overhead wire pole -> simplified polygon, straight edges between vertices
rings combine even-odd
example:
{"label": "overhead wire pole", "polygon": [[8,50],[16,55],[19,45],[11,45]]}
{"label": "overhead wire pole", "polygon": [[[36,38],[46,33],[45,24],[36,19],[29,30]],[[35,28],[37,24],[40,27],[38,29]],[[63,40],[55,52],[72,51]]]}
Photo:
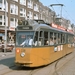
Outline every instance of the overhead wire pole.
{"label": "overhead wire pole", "polygon": [[7,15],[6,9],[7,5],[6,7],[7,0],[5,0],[5,39],[4,48],[4,52],[6,52],[7,42],[7,23],[6,25]]}
{"label": "overhead wire pole", "polygon": [[52,4],[50,5],[51,7],[56,6],[61,6],[60,17],[62,20],[62,8],[63,4]]}
{"label": "overhead wire pole", "polygon": [[51,7],[56,6],[61,6],[61,18],[62,16],[62,8],[63,4],[52,4],[50,5]]}

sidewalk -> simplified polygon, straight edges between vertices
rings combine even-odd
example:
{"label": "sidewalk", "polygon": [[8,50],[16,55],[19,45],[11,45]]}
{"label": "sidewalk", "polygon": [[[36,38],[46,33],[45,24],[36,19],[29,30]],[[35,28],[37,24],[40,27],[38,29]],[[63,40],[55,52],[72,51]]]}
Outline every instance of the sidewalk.
{"label": "sidewalk", "polygon": [[0,52],[0,57],[11,55],[14,55],[15,54],[15,50],[11,51],[13,52]]}
{"label": "sidewalk", "polygon": [[[0,52],[0,73],[6,71],[7,69],[10,69],[10,67],[14,65],[15,57],[14,56],[15,56],[15,51],[12,51],[12,52]],[[5,70],[4,69],[5,69]],[[4,70],[4,71],[3,70]],[[1,75],[1,74],[0,75]]]}

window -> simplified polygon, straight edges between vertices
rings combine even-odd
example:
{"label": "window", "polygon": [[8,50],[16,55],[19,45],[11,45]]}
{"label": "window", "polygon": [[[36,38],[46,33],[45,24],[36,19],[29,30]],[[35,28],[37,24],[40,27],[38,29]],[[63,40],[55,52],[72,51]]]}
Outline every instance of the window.
{"label": "window", "polygon": [[10,13],[12,14],[16,14],[17,16],[18,12],[18,6],[14,4],[11,4],[10,7]]}
{"label": "window", "polygon": [[48,32],[46,31],[44,31],[44,45],[47,45],[48,37]]}
{"label": "window", "polygon": [[23,11],[22,7],[21,9],[20,7],[20,11]]}
{"label": "window", "polygon": [[54,45],[55,44],[54,39],[55,41],[55,36],[53,32],[50,32],[50,34],[48,42],[49,45]]}
{"label": "window", "polygon": [[[21,32],[17,32],[16,37],[17,37],[16,40],[16,46],[29,47],[31,47],[29,45],[33,46],[31,45],[33,45],[33,40],[34,32],[30,31],[25,32],[27,31],[23,31]],[[30,37],[32,40],[29,44]]]}
{"label": "window", "polygon": [[2,0],[0,0],[0,3],[2,3]]}
{"label": "window", "polygon": [[2,16],[0,16],[0,19],[2,19]]}
{"label": "window", "polygon": [[61,34],[61,40],[62,44],[66,43],[66,35],[65,34]]}
{"label": "window", "polygon": [[34,41],[34,46],[43,46],[43,31],[38,32],[38,30],[35,34]]}
{"label": "window", "polygon": [[20,16],[23,16],[22,12],[21,14],[20,12]]}
{"label": "window", "polygon": [[0,22],[0,25],[2,25],[2,22]]}
{"label": "window", "polygon": [[11,13],[13,13],[13,9],[11,9]]}
{"label": "window", "polygon": [[29,18],[29,16],[26,17]]}
{"label": "window", "polygon": [[[47,45],[53,45],[62,44],[66,43],[66,34],[62,33],[50,32],[50,34],[48,34],[48,38]],[[47,34],[47,33],[46,32],[46,34]],[[47,38],[47,35],[46,36]]]}
{"label": "window", "polygon": [[61,44],[61,35],[62,34],[58,33],[58,44]]}
{"label": "window", "polygon": [[5,26],[5,21],[4,24]]}
{"label": "window", "polygon": [[26,0],[20,0],[20,4],[26,5]]}
{"label": "window", "polygon": [[14,21],[14,18],[11,18],[11,21]]}
{"label": "window", "polygon": [[27,1],[30,2],[30,0]]}
{"label": "window", "polygon": [[54,44],[58,44],[58,40],[57,42],[58,36],[57,38],[58,34],[59,33],[54,33]]}
{"label": "window", "polygon": [[74,39],[72,35],[68,35],[68,43],[72,44],[74,41]]}
{"label": "window", "polygon": [[33,15],[36,16],[36,14]]}

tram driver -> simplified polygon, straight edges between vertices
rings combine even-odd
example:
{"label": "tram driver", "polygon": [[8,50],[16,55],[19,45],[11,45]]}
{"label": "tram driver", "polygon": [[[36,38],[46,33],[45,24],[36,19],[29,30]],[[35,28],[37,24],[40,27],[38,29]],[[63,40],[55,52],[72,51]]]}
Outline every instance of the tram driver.
{"label": "tram driver", "polygon": [[33,40],[29,35],[28,39],[27,39],[20,44],[20,46],[26,46],[24,45],[28,46],[31,46],[33,42]]}

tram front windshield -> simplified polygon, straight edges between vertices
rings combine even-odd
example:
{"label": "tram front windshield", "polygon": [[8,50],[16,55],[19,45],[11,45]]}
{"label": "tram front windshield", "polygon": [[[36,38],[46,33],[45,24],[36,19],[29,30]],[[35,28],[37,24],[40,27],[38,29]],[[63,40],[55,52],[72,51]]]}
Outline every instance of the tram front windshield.
{"label": "tram front windshield", "polygon": [[16,46],[24,47],[28,47],[33,45],[33,38],[34,32],[30,31],[19,31],[17,32],[16,33]]}

